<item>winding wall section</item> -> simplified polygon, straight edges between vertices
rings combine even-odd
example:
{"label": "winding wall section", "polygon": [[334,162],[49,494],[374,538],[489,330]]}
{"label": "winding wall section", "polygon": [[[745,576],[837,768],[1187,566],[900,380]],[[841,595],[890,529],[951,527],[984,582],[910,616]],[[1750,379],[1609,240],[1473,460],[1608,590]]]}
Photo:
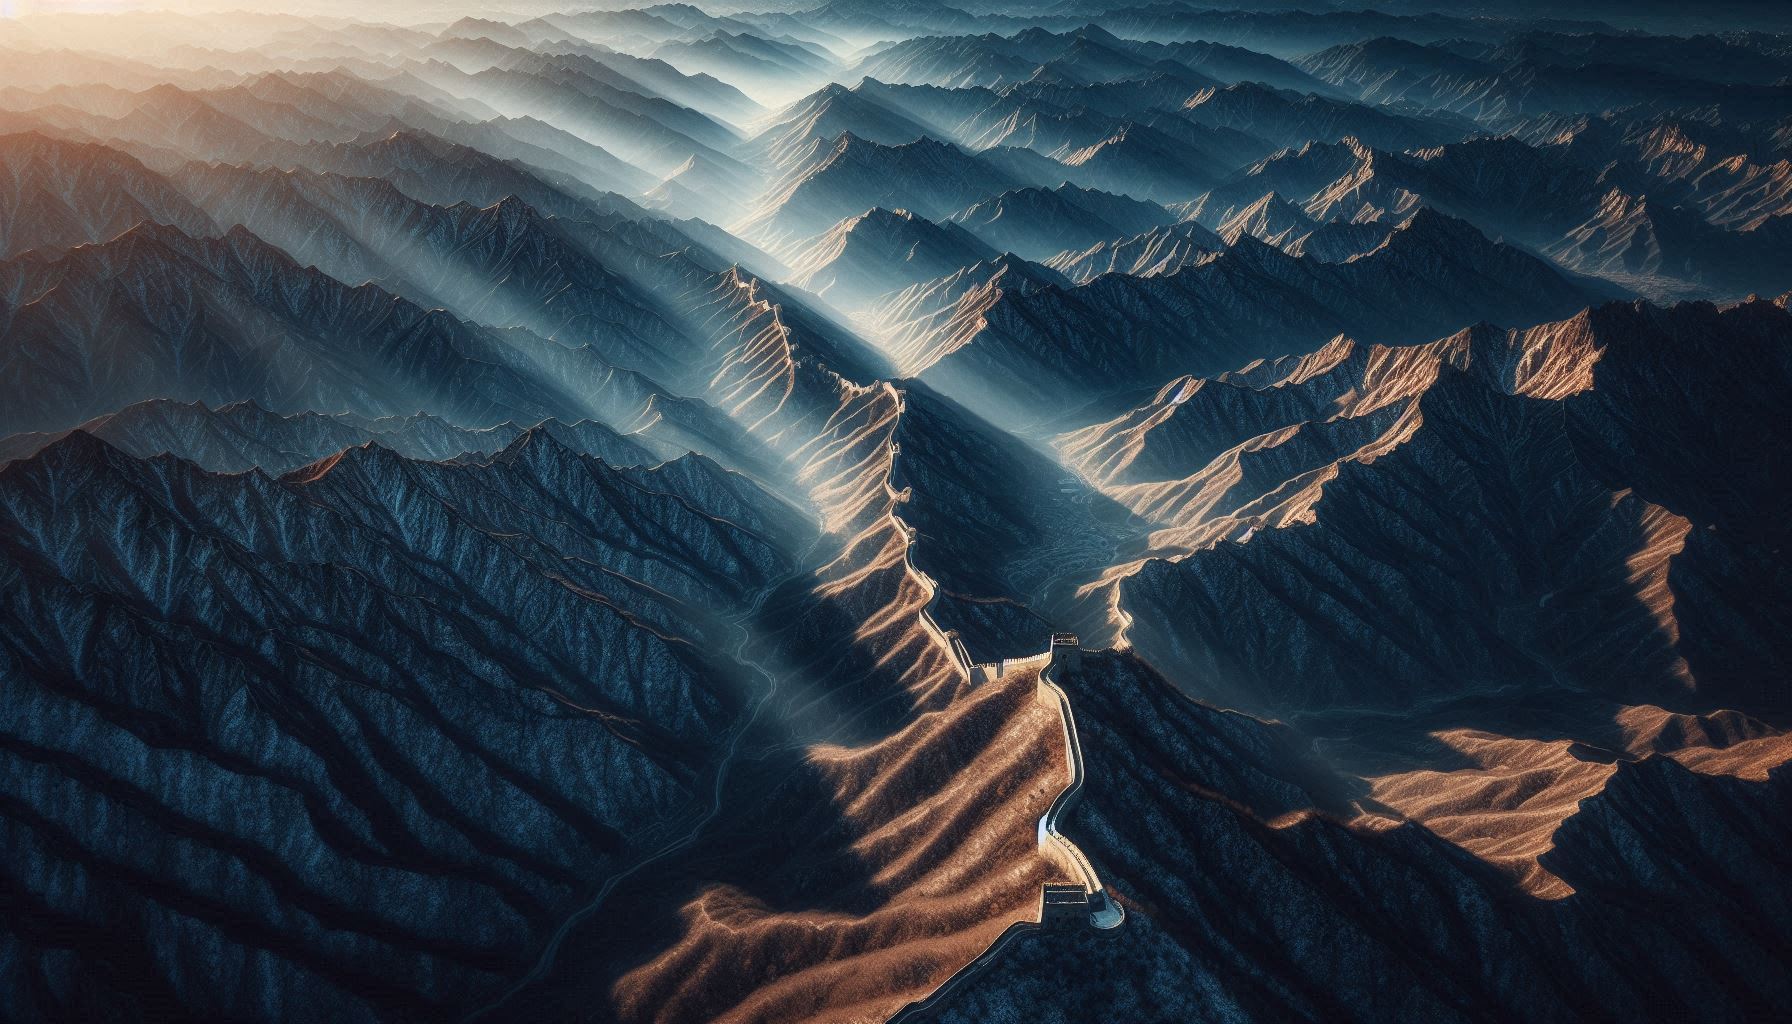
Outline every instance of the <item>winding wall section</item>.
{"label": "winding wall section", "polygon": [[[1036,700],[1059,710],[1065,736],[1069,781],[1037,823],[1039,852],[1081,886],[1087,897],[1088,925],[1101,929],[1117,928],[1125,919],[1124,909],[1108,897],[1094,869],[1080,849],[1056,829],[1060,817],[1074,807],[1081,794],[1085,773],[1080,743],[1068,694],[1053,680],[1056,673],[1081,656],[1076,638],[1056,635],[1045,653],[1027,658],[972,666],[974,679],[999,679],[1009,670],[1041,664]],[[930,1019],[970,980],[993,963],[1014,940],[1047,924],[1046,890],[1042,887],[1039,918],[1015,922],[1002,932],[993,943],[930,994],[903,1007],[889,1019],[891,1024],[909,1024]]]}

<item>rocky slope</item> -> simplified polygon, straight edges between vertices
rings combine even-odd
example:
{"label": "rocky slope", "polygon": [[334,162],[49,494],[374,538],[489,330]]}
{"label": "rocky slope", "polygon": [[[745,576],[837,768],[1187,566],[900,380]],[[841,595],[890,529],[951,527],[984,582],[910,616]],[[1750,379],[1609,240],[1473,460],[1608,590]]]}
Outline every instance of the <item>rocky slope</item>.
{"label": "rocky slope", "polygon": [[[8,971],[9,1003],[24,1012],[58,1016],[139,1001],[222,1017],[259,1014],[270,990],[346,1019],[433,1017],[506,974],[589,879],[689,813],[745,700],[749,667],[730,661],[734,615],[792,564],[778,540],[801,528],[765,494],[747,500],[664,470],[630,477],[531,431],[482,465],[414,462],[375,446],[356,447],[285,477],[210,475],[176,458],[136,459],[80,432],[0,471],[9,619],[3,656],[9,901],[51,930],[7,930],[10,953],[42,964],[30,981]],[[160,971],[151,949],[186,951]],[[221,963],[245,983],[214,984]],[[147,756],[161,767],[150,777],[135,769]],[[162,684],[142,685],[147,665]]]}
{"label": "rocky slope", "polygon": [[1005,172],[948,144],[925,138],[901,145],[881,145],[844,132],[833,140],[816,140],[809,153],[769,189],[758,210],[743,226],[745,236],[775,249],[818,236],[844,218],[874,207],[910,210],[929,219],[942,219],[983,197],[1001,193],[1015,183]]}
{"label": "rocky slope", "polygon": [[1222,238],[1196,221],[1185,221],[1112,241],[1100,242],[1082,250],[1068,249],[1049,259],[1047,265],[1077,283],[1085,283],[1108,272],[1140,277],[1149,277],[1173,272],[1211,257],[1224,249],[1226,244]]}
{"label": "rocky slope", "polygon": [[[1069,678],[1091,782],[1075,827],[1108,883],[1135,909],[1123,934],[1043,932],[1013,945],[989,971],[970,982],[941,1017],[956,1024],[1023,1017],[1058,1023],[1130,1015],[1184,1020],[1376,1018],[1468,1021],[1503,1016],[1564,1022],[1613,1011],[1638,1020],[1743,1019],[1784,1004],[1789,995],[1775,949],[1784,947],[1784,850],[1771,840],[1783,813],[1787,783],[1784,768],[1740,778],[1706,775],[1660,755],[1600,764],[1605,754],[1583,746],[1576,754],[1611,775],[1601,791],[1585,799],[1558,830],[1548,862],[1575,893],[1544,901],[1513,890],[1509,879],[1390,810],[1357,815],[1350,806],[1362,790],[1338,775],[1291,730],[1189,702],[1147,667],[1125,656],[1102,656]],[[1741,951],[1723,962],[1720,982],[1699,966],[1718,947]],[[1786,743],[1779,737],[1769,762],[1784,761]]]}

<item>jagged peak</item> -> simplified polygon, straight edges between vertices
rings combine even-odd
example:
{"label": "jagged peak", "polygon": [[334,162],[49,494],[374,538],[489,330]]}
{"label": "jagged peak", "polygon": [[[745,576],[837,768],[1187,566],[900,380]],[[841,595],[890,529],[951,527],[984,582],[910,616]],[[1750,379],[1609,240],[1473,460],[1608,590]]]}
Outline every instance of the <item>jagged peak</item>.
{"label": "jagged peak", "polygon": [[1060,273],[1048,267],[1024,259],[1012,253],[1005,252],[977,266],[990,268],[992,278],[1004,278],[1015,277],[1035,287],[1069,287],[1072,283]]}
{"label": "jagged peak", "polygon": [[126,152],[98,141],[77,140],[45,133],[37,129],[26,129],[19,131],[0,133],[0,160],[27,155],[52,154],[60,158],[81,157],[92,160],[106,160],[146,174],[152,173],[140,160]]}
{"label": "jagged peak", "polygon": [[508,229],[512,229],[541,220],[537,211],[525,201],[513,193],[505,196],[481,211],[491,216],[501,225]]}
{"label": "jagged peak", "polygon": [[849,220],[849,230],[861,225],[900,224],[911,224],[922,219],[907,209],[895,208],[873,207]]}
{"label": "jagged peak", "polygon": [[[1252,267],[1265,268],[1278,264],[1288,265],[1300,262],[1300,258],[1289,255],[1282,250],[1247,233],[1240,233],[1212,263],[1239,264]],[[1185,266],[1178,273],[1192,269]]]}
{"label": "jagged peak", "polygon": [[1464,246],[1477,250],[1488,249],[1498,245],[1467,222],[1445,214],[1428,205],[1420,205],[1414,209],[1410,217],[1391,232],[1377,249],[1414,249],[1419,248],[1456,251]]}
{"label": "jagged peak", "polygon": [[1221,223],[1218,230],[1221,237],[1234,240],[1237,235],[1255,235],[1262,237],[1258,232],[1268,232],[1273,238],[1288,232],[1308,229],[1316,224],[1303,210],[1282,198],[1277,192],[1271,190],[1238,211]]}
{"label": "jagged peak", "polygon": [[312,485],[332,480],[344,472],[361,474],[371,478],[379,478],[401,469],[412,460],[371,438],[361,443],[348,447],[291,471],[280,478],[285,482],[299,486]]}
{"label": "jagged peak", "polygon": [[129,458],[128,454],[86,429],[77,427],[46,445],[30,456],[0,467],[0,479],[45,471],[60,472],[73,468],[91,469],[114,465],[117,458]]}
{"label": "jagged peak", "polygon": [[500,464],[522,463],[539,466],[555,463],[563,463],[567,460],[583,460],[588,457],[566,445],[549,427],[547,420],[524,429],[506,445],[492,456],[489,461]]}

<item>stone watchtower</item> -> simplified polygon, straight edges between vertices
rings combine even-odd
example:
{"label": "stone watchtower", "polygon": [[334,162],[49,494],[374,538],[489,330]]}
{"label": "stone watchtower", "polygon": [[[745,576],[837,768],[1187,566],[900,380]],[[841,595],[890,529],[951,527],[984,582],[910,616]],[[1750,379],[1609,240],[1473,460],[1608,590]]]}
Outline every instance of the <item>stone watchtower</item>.
{"label": "stone watchtower", "polygon": [[1081,651],[1079,635],[1070,633],[1054,633],[1051,638],[1050,645],[1051,662],[1065,672],[1075,672],[1081,669]]}
{"label": "stone watchtower", "polygon": [[1090,923],[1091,907],[1090,895],[1082,884],[1047,883],[1042,888],[1040,918],[1041,925],[1050,929],[1072,929],[1085,927]]}

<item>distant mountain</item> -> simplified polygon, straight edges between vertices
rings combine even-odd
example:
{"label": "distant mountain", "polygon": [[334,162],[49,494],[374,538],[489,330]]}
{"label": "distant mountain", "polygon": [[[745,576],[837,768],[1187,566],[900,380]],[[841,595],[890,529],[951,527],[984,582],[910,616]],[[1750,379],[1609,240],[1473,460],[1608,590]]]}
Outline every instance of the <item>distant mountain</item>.
{"label": "distant mountain", "polygon": [[275,138],[209,103],[203,94],[165,83],[143,91],[132,99],[129,110],[96,114],[66,106],[37,109],[34,115],[54,124],[102,141],[126,143],[147,149],[141,156],[174,151],[203,159],[243,159]]}
{"label": "distant mountain", "polygon": [[1168,203],[1189,200],[1203,193],[1237,165],[1231,156],[1217,156],[1173,135],[1142,125],[1126,124],[1114,134],[1091,145],[1054,155],[1086,183],[1139,198]]}
{"label": "distant mountain", "polygon": [[576,237],[584,232],[542,215],[514,196],[482,209],[466,202],[445,207],[416,202],[381,179],[196,166],[181,178],[182,188],[221,222],[241,224],[334,277],[351,282],[371,280],[424,306],[443,306],[460,316],[493,326],[522,327],[573,346],[595,340],[616,363],[650,371],[663,366],[664,355],[682,348],[678,336],[648,298],[598,261]]}
{"label": "distant mountain", "polygon": [[818,236],[843,219],[873,207],[908,209],[930,219],[942,219],[982,197],[999,193],[1014,183],[1003,172],[949,144],[926,138],[902,145],[880,145],[844,132],[824,149],[819,147],[769,190],[757,213],[743,225],[747,236],[775,246]]}
{"label": "distant mountain", "polygon": [[653,56],[673,64],[697,69],[727,79],[743,81],[758,87],[773,84],[781,78],[795,77],[798,81],[828,74],[836,68],[835,63],[816,53],[810,48],[763,37],[752,33],[719,31],[700,38],[668,42],[655,48]]}
{"label": "distant mountain", "polygon": [[852,72],[891,83],[995,87],[1050,83],[1068,86],[1140,81],[1169,73],[1183,80],[1182,98],[1202,88],[1244,80],[1264,81],[1282,88],[1325,89],[1329,87],[1282,60],[1240,48],[1210,42],[1165,44],[1118,36],[1097,25],[1085,25],[1060,33],[1033,26],[1010,35],[943,35],[928,33],[887,46],[861,61]]}
{"label": "distant mountain", "polygon": [[[1531,25],[1527,22],[1501,17],[1473,17],[1416,9],[1407,14],[1379,10],[1315,11],[1294,9],[1230,10],[1178,7],[1170,5],[1148,5],[1117,9],[1098,18],[1108,30],[1128,37],[1166,41],[1212,41],[1250,49],[1291,61],[1325,48],[1378,37],[1392,37],[1423,44],[1449,40],[1501,41]],[[1557,21],[1563,31],[1592,31],[1610,27],[1597,21]]]}
{"label": "distant mountain", "polygon": [[1016,422],[1037,422],[1048,413],[1155,384],[1180,373],[1210,371],[1319,342],[1340,332],[1390,342],[1417,341],[1474,321],[1526,324],[1543,315],[1565,315],[1599,298],[1598,293],[1566,280],[1549,263],[1489,240],[1466,224],[1423,209],[1374,250],[1348,262],[1329,264],[1289,256],[1244,234],[1217,257],[1166,275],[1140,279],[1110,274],[1073,289],[1044,289],[1029,295],[1009,295],[982,315],[977,332],[920,375],[950,396],[974,396],[993,415]]}
{"label": "distant mountain", "polygon": [[[764,115],[765,108],[733,85],[707,73],[686,74],[662,59],[581,47],[577,52],[674,102],[737,125]],[[553,43],[538,44],[537,49],[552,55],[562,52],[562,47]]]}
{"label": "distant mountain", "polygon": [[[83,423],[78,429],[141,459],[169,453],[214,472],[239,473],[257,468],[278,476],[346,449],[373,442],[413,459],[448,460],[467,455],[492,455],[508,446],[529,428],[511,422],[478,429],[459,427],[428,414],[372,419],[345,414],[331,416],[310,412],[280,416],[247,401],[216,408],[155,398]],[[570,449],[595,457],[614,467],[651,466],[683,454],[683,449],[643,432],[620,433],[608,426],[590,420],[569,424],[550,419],[534,426]],[[0,437],[0,463],[26,458],[68,436],[68,431]]]}
{"label": "distant mountain", "polygon": [[1004,39],[992,36],[936,37],[924,36],[902,41],[878,51],[851,67],[852,74],[892,84],[931,85],[952,88],[993,87],[1028,79],[1038,65],[1037,61],[1013,51]]}
{"label": "distant mountain", "polygon": [[860,307],[882,295],[953,273],[997,256],[997,252],[954,223],[936,224],[904,210],[891,211],[879,208],[841,222],[807,251],[793,259],[794,285],[819,295],[845,310]]}
{"label": "distant mountain", "polygon": [[1489,61],[1464,56],[1442,45],[1420,46],[1402,39],[1378,38],[1330,48],[1299,59],[1296,66],[1368,102],[1456,112],[1490,123],[1547,111],[1596,112],[1638,104],[1662,111],[1709,105],[1742,119],[1777,115],[1792,96],[1792,85],[1774,81],[1761,84],[1716,82],[1690,75],[1683,77],[1658,64],[1538,63],[1526,49],[1488,51]]}
{"label": "distant mountain", "polygon": [[[1659,298],[1701,294],[1735,299],[1751,292],[1775,294],[1785,286],[1773,271],[1787,251],[1780,219],[1792,214],[1792,177],[1739,156],[1722,161],[1671,125],[1636,126],[1627,132],[1602,122],[1576,121],[1533,145],[1516,136],[1486,137],[1405,153],[1379,151],[1352,138],[1336,145],[1308,144],[1256,163],[1179,210],[1218,230],[1272,191],[1309,219],[1330,223],[1399,223],[1421,207],[1435,208],[1556,259],[1565,269],[1606,278],[1619,286]],[[1369,233],[1333,228],[1329,237],[1359,251]],[[1613,181],[1627,182],[1636,192],[1614,187]]]}
{"label": "distant mountain", "polygon": [[1079,249],[1169,224],[1173,218],[1161,206],[1119,195],[1081,188],[1066,183],[1053,189],[1034,187],[1012,190],[987,198],[954,215],[951,219],[997,250],[1011,252],[1028,259],[1043,260],[1069,249]]}
{"label": "distant mountain", "polygon": [[603,193],[570,177],[551,176],[472,148],[413,131],[397,131],[382,138],[341,145],[281,146],[258,152],[252,164],[282,168],[302,167],[354,177],[382,177],[413,198],[443,206],[465,201],[483,207],[514,195],[534,208],[554,216],[577,217],[597,212],[640,211],[639,207],[620,196]]}
{"label": "distant mountain", "polygon": [[1375,148],[1397,151],[1458,141],[1468,133],[1466,128],[1435,120],[1385,112],[1375,108],[1309,94],[1303,95],[1243,82],[1223,89],[1210,89],[1190,97],[1180,112],[1185,118],[1210,127],[1240,129],[1280,146],[1297,148],[1317,142],[1337,142],[1347,138],[1359,139]]}
{"label": "distant mountain", "polygon": [[647,172],[570,133],[533,118],[496,118],[470,125],[448,125],[439,130],[441,138],[562,176],[571,177],[599,192],[637,196],[651,186],[655,179]]}
{"label": "distant mountain", "polygon": [[664,211],[673,215],[696,216],[720,223],[733,223],[741,212],[740,197],[758,191],[759,179],[732,162],[724,164],[694,155],[672,170],[660,183],[642,193],[641,202],[644,207]]}
{"label": "distant mountain", "polygon": [[919,140],[930,135],[926,128],[857,89],[850,89],[834,83],[776,112],[758,134],[743,149],[775,170],[787,171],[807,156],[818,141],[830,143],[844,134],[882,145],[896,146]]}
{"label": "distant mountain", "polygon": [[8,371],[21,388],[0,419],[0,432],[61,429],[146,398],[169,397],[217,406],[249,398],[274,411],[342,410],[377,416],[426,410],[465,424],[497,423],[507,419],[582,418],[583,402],[527,368],[527,349],[439,310],[427,311],[374,286],[350,287],[316,270],[299,267],[289,256],[238,227],[217,241],[195,239],[173,228],[144,225],[101,245],[84,247],[58,259],[28,258],[0,264],[8,335],[16,341]]}
{"label": "distant mountain", "polygon": [[129,156],[101,145],[74,143],[29,133],[0,137],[0,257],[10,258],[28,250],[46,247],[58,249],[108,240],[143,222],[174,225],[197,235],[216,230],[213,222],[166,181]]}
{"label": "distant mountain", "polygon": [[1326,84],[1284,60],[1246,48],[1205,40],[1165,43],[1137,40],[1130,43],[1141,56],[1173,61],[1226,84],[1252,82],[1304,94],[1328,91]]}
{"label": "distant mountain", "polygon": [[969,342],[983,329],[983,317],[1008,295],[1029,295],[1046,288],[1067,287],[1070,281],[1053,269],[1006,254],[998,258],[972,266],[938,279],[913,285],[880,301],[868,315],[869,332],[893,363],[896,373],[911,378]]}
{"label": "distant mountain", "polygon": [[1312,232],[1319,225],[1298,207],[1288,202],[1274,192],[1269,192],[1254,203],[1227,217],[1218,227],[1218,234],[1229,242],[1236,241],[1239,236],[1248,235],[1258,240],[1286,250],[1298,239]]}
{"label": "distant mountain", "polygon": [[492,67],[471,75],[440,61],[415,64],[408,69],[433,85],[476,98],[508,116],[527,116],[548,121],[651,172],[664,173],[696,154],[721,163],[731,160],[722,151],[738,140],[734,131],[697,112],[656,97],[645,97],[604,80],[613,74],[590,59],[568,57],[542,58],[513,67]]}
{"label": "distant mountain", "polygon": [[1783,53],[1776,54],[1748,44],[1742,39],[1715,34],[1680,36],[1603,32],[1587,33],[1535,30],[1517,34],[1498,42],[1457,45],[1466,55],[1490,62],[1528,61],[1535,64],[1577,67],[1592,63],[1606,66],[1654,69],[1669,67],[1697,68],[1697,76],[1714,82],[1770,84],[1792,74],[1792,61]]}

